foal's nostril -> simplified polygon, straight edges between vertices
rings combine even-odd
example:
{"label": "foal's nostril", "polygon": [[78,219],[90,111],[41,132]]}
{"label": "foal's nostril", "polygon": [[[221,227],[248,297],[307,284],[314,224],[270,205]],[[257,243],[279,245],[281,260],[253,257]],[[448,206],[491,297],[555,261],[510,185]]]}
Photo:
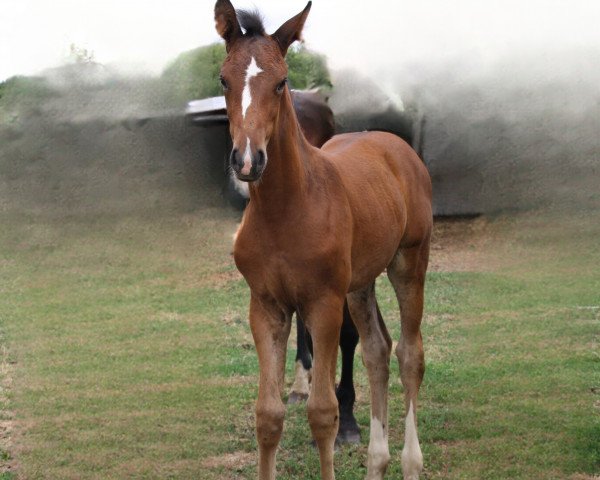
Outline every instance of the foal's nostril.
{"label": "foal's nostril", "polygon": [[263,150],[258,150],[257,155],[257,167],[259,168],[263,168],[266,162],[266,156]]}
{"label": "foal's nostril", "polygon": [[235,147],[231,152],[229,159],[230,163],[232,167],[241,166],[241,159],[239,153],[239,152]]}

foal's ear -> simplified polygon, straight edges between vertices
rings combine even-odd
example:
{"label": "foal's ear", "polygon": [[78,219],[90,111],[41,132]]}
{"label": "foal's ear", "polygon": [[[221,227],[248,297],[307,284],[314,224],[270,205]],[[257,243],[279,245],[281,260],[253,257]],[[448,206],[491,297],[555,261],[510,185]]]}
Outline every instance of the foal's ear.
{"label": "foal's ear", "polygon": [[313,1],[309,1],[304,10],[284,23],[272,36],[278,43],[283,56],[285,56],[290,45],[295,41],[301,39],[301,33]]}
{"label": "foal's ear", "polygon": [[219,34],[226,42],[226,49],[228,52],[232,43],[238,38],[242,36],[242,32],[237,17],[235,9],[229,0],[217,0],[215,7],[215,23],[216,29]]}

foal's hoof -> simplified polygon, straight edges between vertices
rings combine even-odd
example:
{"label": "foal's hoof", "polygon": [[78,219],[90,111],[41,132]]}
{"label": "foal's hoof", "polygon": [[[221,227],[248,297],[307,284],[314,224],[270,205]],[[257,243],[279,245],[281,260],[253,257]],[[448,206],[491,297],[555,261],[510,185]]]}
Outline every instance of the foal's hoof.
{"label": "foal's hoof", "polygon": [[305,402],[308,398],[308,394],[296,392],[291,392],[289,395],[287,402],[289,404],[294,404],[301,403]]}
{"label": "foal's hoof", "polygon": [[348,421],[340,423],[338,433],[336,439],[336,444],[340,445],[347,444],[359,444],[361,440],[359,427],[354,419],[349,419]]}

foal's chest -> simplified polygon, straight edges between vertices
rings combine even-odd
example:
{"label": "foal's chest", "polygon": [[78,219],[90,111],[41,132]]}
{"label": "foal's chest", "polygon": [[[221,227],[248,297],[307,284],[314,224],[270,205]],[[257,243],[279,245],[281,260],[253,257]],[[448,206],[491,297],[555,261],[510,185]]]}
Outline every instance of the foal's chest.
{"label": "foal's chest", "polygon": [[336,237],[331,231],[319,232],[317,228],[308,231],[292,226],[281,226],[275,231],[269,231],[244,222],[238,234],[234,247],[234,258],[237,266],[254,293],[296,301],[300,298],[311,295],[316,289],[322,289],[324,285],[342,283],[346,281],[346,274],[343,270],[345,250],[335,241]]}

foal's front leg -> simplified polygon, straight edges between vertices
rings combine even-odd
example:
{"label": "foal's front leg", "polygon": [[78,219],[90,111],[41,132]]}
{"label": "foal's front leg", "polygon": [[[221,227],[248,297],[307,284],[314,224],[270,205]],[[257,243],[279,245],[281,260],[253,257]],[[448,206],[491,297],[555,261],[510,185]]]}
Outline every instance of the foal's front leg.
{"label": "foal's front leg", "polygon": [[339,416],[338,403],[335,393],[335,378],[337,358],[337,352],[341,327],[344,296],[329,295],[308,306],[305,318],[307,327],[312,337],[314,355],[312,385],[307,404],[308,417],[313,437],[319,450],[322,480],[335,480],[333,465],[334,444],[339,425]]}
{"label": "foal's front leg", "polygon": [[258,356],[260,373],[258,398],[256,405],[256,433],[259,450],[258,480],[274,480],[276,472],[275,460],[277,448],[281,437],[285,412],[285,407],[281,399],[284,386],[285,360],[287,342],[290,332],[291,320],[290,316],[275,306],[271,305],[252,296],[250,304],[250,324]]}

